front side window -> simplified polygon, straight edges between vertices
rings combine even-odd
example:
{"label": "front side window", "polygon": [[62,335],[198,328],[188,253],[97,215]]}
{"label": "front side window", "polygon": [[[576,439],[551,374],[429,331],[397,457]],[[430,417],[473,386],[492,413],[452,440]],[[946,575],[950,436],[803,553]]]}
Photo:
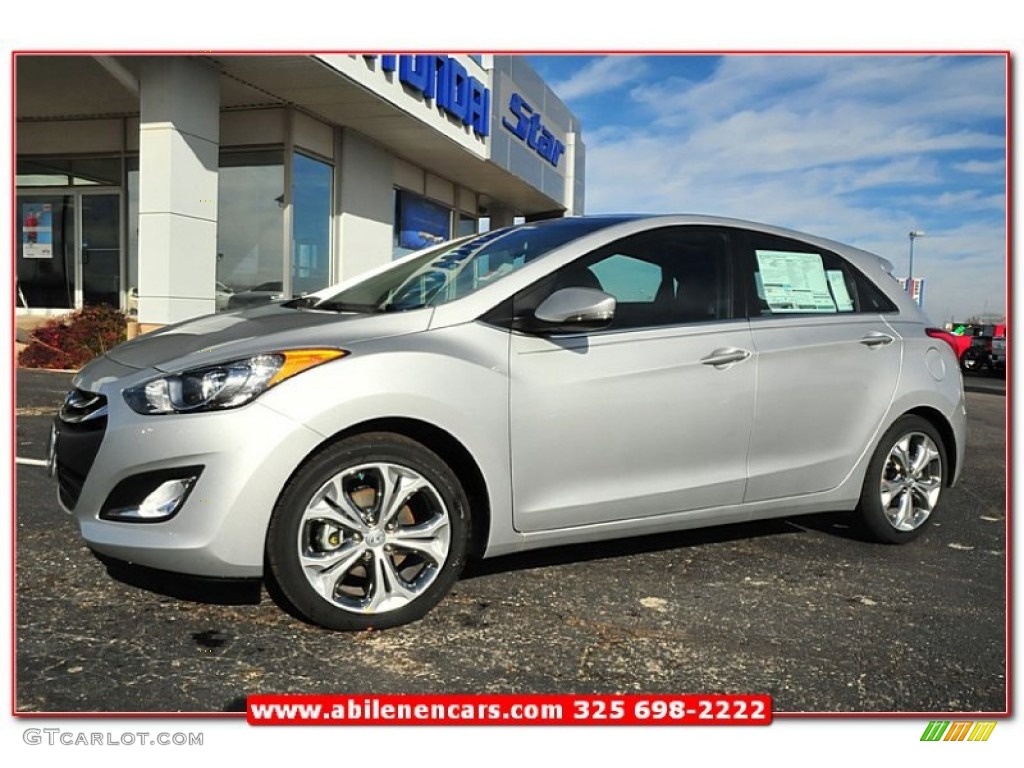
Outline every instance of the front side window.
{"label": "front side window", "polygon": [[652,303],[656,301],[658,292],[664,281],[664,267],[655,262],[624,254],[613,254],[590,267],[602,289],[622,302],[645,303]]}
{"label": "front side window", "polygon": [[685,324],[731,319],[734,304],[730,272],[729,239],[723,231],[702,227],[668,227],[624,238],[572,263],[516,297],[514,313],[517,318],[528,317],[548,295],[563,288],[574,287],[596,288],[616,298],[615,316],[610,330]]}

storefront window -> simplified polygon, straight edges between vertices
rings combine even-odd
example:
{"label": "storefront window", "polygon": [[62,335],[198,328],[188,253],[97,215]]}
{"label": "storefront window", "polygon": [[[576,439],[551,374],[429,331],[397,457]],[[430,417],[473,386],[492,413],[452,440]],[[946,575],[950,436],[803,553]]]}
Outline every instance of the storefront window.
{"label": "storefront window", "polygon": [[393,251],[393,258],[398,258],[407,254],[452,239],[452,212],[447,208],[410,192],[399,190],[396,194],[395,231]]}
{"label": "storefront window", "polygon": [[292,294],[298,295],[315,291],[328,286],[330,282],[330,225],[333,169],[330,165],[296,152],[293,157],[293,182],[292,191],[293,213],[292,284]]}
{"label": "storefront window", "polygon": [[86,157],[78,158],[56,157],[21,157],[17,159],[16,178],[17,187],[60,186],[121,186],[121,160],[117,157]]}
{"label": "storefront window", "polygon": [[119,307],[121,298],[121,213],[122,161],[120,156],[84,156],[80,157],[22,156],[16,160],[16,183],[18,190],[16,213],[16,299],[19,307],[31,309],[68,309],[85,304],[108,304]]}
{"label": "storefront window", "polygon": [[248,307],[278,299],[283,295],[284,181],[283,153],[280,149],[271,151],[221,152],[218,185],[217,285],[217,305],[219,309]]}
{"label": "storefront window", "polygon": [[475,234],[478,232],[479,223],[477,218],[468,216],[464,214],[460,214],[458,219],[456,235],[458,237]]}

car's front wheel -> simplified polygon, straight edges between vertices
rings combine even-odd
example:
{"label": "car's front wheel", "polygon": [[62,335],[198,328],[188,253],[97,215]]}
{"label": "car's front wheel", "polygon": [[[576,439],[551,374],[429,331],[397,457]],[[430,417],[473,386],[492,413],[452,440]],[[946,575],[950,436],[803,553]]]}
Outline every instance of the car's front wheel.
{"label": "car's front wheel", "polygon": [[947,466],[946,451],[942,438],[931,423],[918,415],[905,415],[896,421],[882,437],[869,464],[858,509],[862,520],[870,535],[878,541],[897,544],[916,538],[932,518],[943,488]]}
{"label": "car's front wheel", "polygon": [[358,630],[392,627],[420,619],[449,591],[464,566],[471,528],[467,498],[454,472],[435,454],[417,442],[393,433],[366,433],[329,445],[305,464],[284,489],[272,515],[267,538],[268,574],[292,608],[309,621],[334,630]]}

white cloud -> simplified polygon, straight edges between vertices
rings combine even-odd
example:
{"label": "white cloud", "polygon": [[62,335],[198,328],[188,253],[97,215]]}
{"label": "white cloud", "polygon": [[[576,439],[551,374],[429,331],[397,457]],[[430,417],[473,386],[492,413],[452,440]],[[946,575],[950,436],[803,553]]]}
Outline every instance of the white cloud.
{"label": "white cloud", "polygon": [[619,56],[608,56],[591,61],[568,79],[552,85],[553,90],[564,100],[581,98],[599,93],[604,93],[636,80],[646,72],[648,66],[642,57],[617,55]]}
{"label": "white cloud", "polygon": [[926,184],[938,181],[941,177],[940,166],[934,159],[918,156],[885,159],[872,164],[847,164],[830,167],[826,170],[833,176],[833,194],[844,194],[862,190],[878,189],[903,184]]}
{"label": "white cloud", "polygon": [[961,163],[954,164],[953,168],[959,171],[966,173],[1005,176],[1006,168],[1006,163],[1004,159],[998,159],[1000,160],[988,161],[973,160]]}
{"label": "white cloud", "polygon": [[943,192],[932,195],[926,195],[914,196],[908,199],[908,203],[916,206],[954,209],[960,211],[971,211],[990,210],[998,212],[1006,211],[1006,196],[1002,194],[985,194],[975,188],[954,192]]}
{"label": "white cloud", "polygon": [[751,107],[770,95],[792,112],[815,115],[843,102],[856,107],[872,107],[918,120],[936,117],[1002,117],[1005,110],[1005,61],[999,56],[966,60],[955,56],[831,56],[797,55],[749,56],[734,55],[723,58],[712,78],[695,84],[678,77],[660,83],[637,86],[632,94],[665,120],[684,121],[689,117],[721,116]]}
{"label": "white cloud", "polygon": [[[813,232],[877,252],[905,268],[908,230],[927,229],[930,237],[923,242],[920,274],[927,278],[926,308],[935,311],[934,319],[1005,309],[1005,200],[1001,185],[979,175],[968,188],[951,178],[951,171],[996,175],[1000,166],[989,162],[993,152],[1005,152],[1005,70],[1002,58],[908,57],[727,56],[709,79],[696,84],[679,77],[636,86],[631,92],[639,108],[654,116],[641,127],[606,124],[595,130],[587,128],[587,212],[629,211],[710,213],[769,222]],[[982,153],[984,160],[970,160],[970,153]]]}

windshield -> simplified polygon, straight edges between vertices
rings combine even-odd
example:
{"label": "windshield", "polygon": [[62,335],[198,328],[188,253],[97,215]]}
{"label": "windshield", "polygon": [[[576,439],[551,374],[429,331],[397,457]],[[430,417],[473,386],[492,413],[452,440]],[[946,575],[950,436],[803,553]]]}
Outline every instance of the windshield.
{"label": "windshield", "polygon": [[551,220],[501,229],[446,244],[365,280],[317,304],[316,309],[371,312],[403,311],[448,303],[493,283],[546,253],[572,240],[622,220],[609,218]]}

